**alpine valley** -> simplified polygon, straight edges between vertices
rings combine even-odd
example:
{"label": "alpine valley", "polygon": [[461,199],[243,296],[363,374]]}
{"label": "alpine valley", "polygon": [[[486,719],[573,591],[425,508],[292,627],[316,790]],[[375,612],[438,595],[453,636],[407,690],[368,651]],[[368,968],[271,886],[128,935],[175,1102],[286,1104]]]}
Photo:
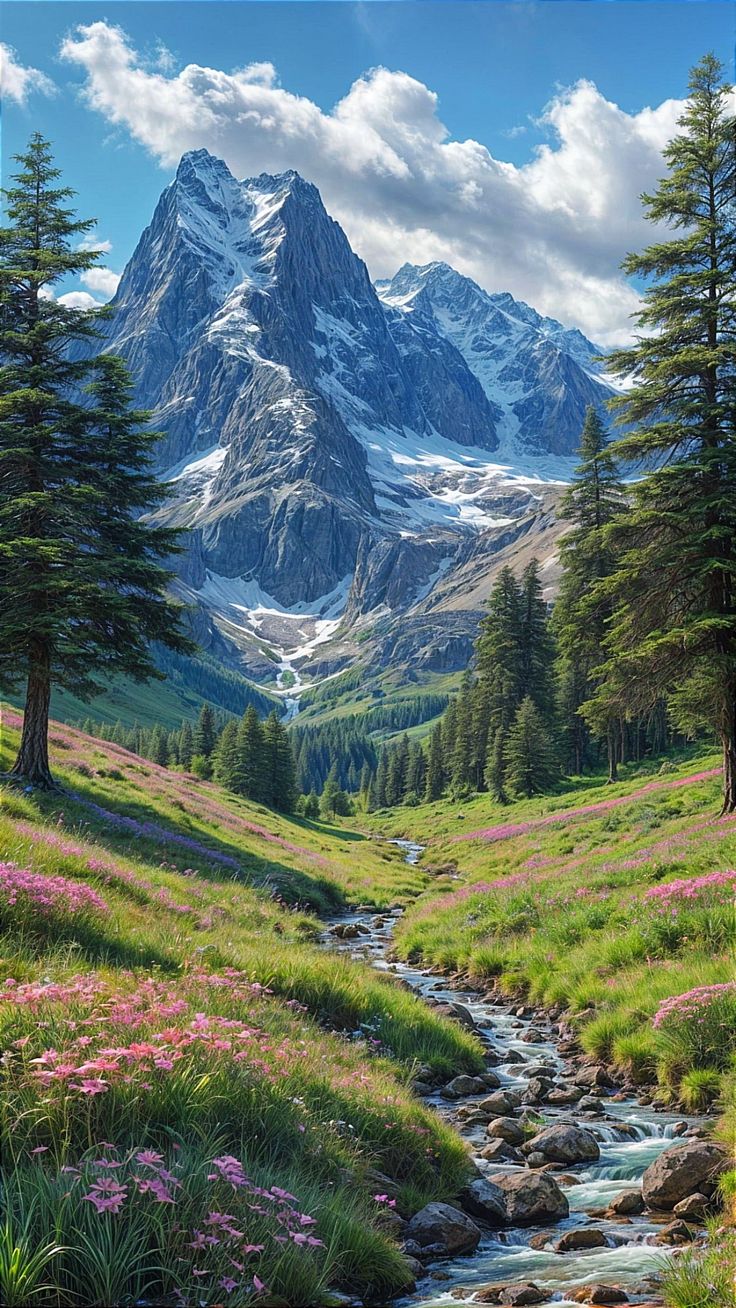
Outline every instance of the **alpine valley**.
{"label": "alpine valley", "polygon": [[165,434],[158,447],[157,471],[172,492],[157,517],[190,530],[177,569],[176,591],[193,609],[193,627],[205,657],[285,701],[290,717],[301,707],[306,721],[334,708],[346,687],[351,709],[366,708],[401,683],[429,690],[447,687],[468,662],[485,598],[498,568],[540,557],[550,594],[557,580],[555,504],[572,467],[587,404],[602,404],[612,392],[593,343],[505,293],[488,293],[446,264],[404,265],[391,280],[374,284],[337,223],[328,216],[317,189],[295,172],[236,180],[222,161],[202,149],[184,155],[123,275],[106,328],[110,349],[124,357],[132,369],[138,400]]}

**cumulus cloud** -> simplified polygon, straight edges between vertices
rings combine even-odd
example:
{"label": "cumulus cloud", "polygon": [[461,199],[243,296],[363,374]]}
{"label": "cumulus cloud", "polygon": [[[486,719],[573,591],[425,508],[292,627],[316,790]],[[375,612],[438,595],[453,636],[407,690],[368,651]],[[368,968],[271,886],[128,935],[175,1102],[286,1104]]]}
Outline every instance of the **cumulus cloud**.
{"label": "cumulus cloud", "polygon": [[649,237],[638,196],[655,182],[662,169],[661,148],[674,133],[683,102],[671,100],[629,115],[586,79],[558,92],[540,119],[549,141],[520,166],[498,159],[478,140],[454,140],[440,118],[437,94],[406,72],[375,68],[358,78],[330,112],[280,86],[272,64],[255,64],[230,72],[189,63],[177,73],[150,69],[120,28],[103,21],[79,27],[62,45],[62,56],[85,70],[85,99],[109,122],[124,128],[166,168],[173,166],[184,151],[202,146],[223,157],[237,177],[295,168],[319,187],[327,206],[375,277],[392,275],[399,263],[444,259],[491,290],[507,290],[608,345],[628,338],[638,295],[618,270],[623,255]]}
{"label": "cumulus cloud", "polygon": [[115,272],[108,268],[102,267],[93,267],[80,274],[80,281],[91,290],[102,295],[107,299],[112,298],[116,291],[120,280],[121,274]]}
{"label": "cumulus cloud", "polygon": [[30,93],[36,91],[46,95],[54,94],[56,88],[52,80],[39,70],[31,66],[24,66],[18,62],[16,52],[6,44],[0,42],[0,92],[4,98],[24,106]]}
{"label": "cumulus cloud", "polygon": [[85,291],[72,291],[58,296],[58,302],[70,308],[88,310],[102,307],[102,302],[98,301],[92,295]]}
{"label": "cumulus cloud", "polygon": [[78,249],[91,252],[109,253],[112,249],[112,244],[109,240],[101,239],[91,235],[87,235],[79,242]]}

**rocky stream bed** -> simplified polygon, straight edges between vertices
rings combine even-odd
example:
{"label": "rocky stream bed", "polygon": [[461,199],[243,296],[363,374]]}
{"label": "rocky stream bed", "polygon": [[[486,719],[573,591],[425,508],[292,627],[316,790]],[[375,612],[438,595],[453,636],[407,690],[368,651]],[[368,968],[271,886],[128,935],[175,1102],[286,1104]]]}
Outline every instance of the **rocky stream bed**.
{"label": "rocky stream bed", "polygon": [[[333,923],[325,938],[330,945],[396,974],[421,998],[473,1029],[485,1047],[487,1070],[480,1078],[460,1075],[439,1086],[420,1068],[414,1088],[468,1140],[478,1174],[452,1204],[431,1204],[406,1222],[396,1217],[396,1233],[412,1263],[416,1278],[415,1292],[398,1302],[428,1308],[463,1302],[520,1305],[633,1304],[648,1308],[661,1304],[660,1285],[665,1261],[702,1238],[705,1215],[712,1211],[718,1173],[727,1162],[719,1146],[709,1141],[705,1120],[667,1112],[618,1087],[606,1068],[583,1058],[572,1033],[548,1013],[458,988],[449,978],[390,959],[392,933],[401,909],[382,914],[360,909]],[[423,847],[409,841],[397,841],[409,862],[417,861]]]}

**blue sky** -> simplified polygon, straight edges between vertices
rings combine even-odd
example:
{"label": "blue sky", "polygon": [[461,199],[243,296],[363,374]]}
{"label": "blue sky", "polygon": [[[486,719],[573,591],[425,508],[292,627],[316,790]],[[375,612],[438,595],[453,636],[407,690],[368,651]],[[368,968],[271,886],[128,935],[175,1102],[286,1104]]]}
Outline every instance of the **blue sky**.
{"label": "blue sky", "polygon": [[[648,181],[675,118],[666,103],[684,96],[689,65],[710,48],[732,69],[735,4],[588,3],[464,0],[459,3],[395,3],[185,2],[30,3],[4,0],[1,40],[15,51],[16,63],[47,75],[55,89],[29,79],[18,101],[4,104],[3,173],[7,178],[10,157],[36,128],[51,138],[66,179],[77,189],[79,211],[97,216],[99,237],[113,246],[105,258],[110,269],[120,272],[172,171],[179,149],[204,145],[225,157],[235,172],[295,166],[318,183],[327,202],[376,276],[392,272],[391,262],[445,257],[493,289],[508,289],[601,337],[621,337],[632,302],[615,268],[628,243],[639,238],[638,192]],[[221,73],[230,108],[212,115],[214,81],[208,73],[178,85],[186,64]],[[260,90],[245,89],[247,127],[239,127],[243,84],[227,80],[238,68],[266,64],[274,68],[246,75]],[[131,56],[124,71],[111,33],[119,27]],[[356,167],[349,157],[370,132],[370,155]],[[75,28],[104,23],[95,41],[81,42]],[[335,108],[360,78],[360,90],[336,116]],[[72,58],[59,59],[60,46],[69,37],[76,47]],[[365,79],[379,65],[395,76]]]}

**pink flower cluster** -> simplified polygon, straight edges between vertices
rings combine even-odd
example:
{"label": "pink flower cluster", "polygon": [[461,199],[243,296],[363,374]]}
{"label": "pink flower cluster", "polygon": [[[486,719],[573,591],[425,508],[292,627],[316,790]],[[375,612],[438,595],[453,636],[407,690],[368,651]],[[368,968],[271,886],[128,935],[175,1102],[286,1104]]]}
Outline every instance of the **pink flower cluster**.
{"label": "pink flower cluster", "polygon": [[670,996],[661,1002],[652,1022],[653,1028],[658,1029],[669,1020],[686,1021],[692,1019],[699,1021],[714,1003],[724,999],[736,1001],[736,982],[728,982],[693,989],[680,995]]}
{"label": "pink flower cluster", "polygon": [[664,907],[706,898],[722,902],[733,901],[736,884],[736,870],[718,871],[691,878],[681,878],[647,889],[644,895],[645,900],[655,901]]}
{"label": "pink flower cluster", "polygon": [[711,769],[670,781],[655,781],[649,783],[635,792],[571,809],[564,810],[522,822],[500,824],[466,833],[455,838],[460,841],[479,839],[495,841],[526,834],[533,830],[591,815],[606,812],[635,801],[652,793],[667,789],[676,789],[710,779],[720,774],[720,769]]}
{"label": "pink flower cluster", "polygon": [[85,883],[73,881],[61,876],[49,876],[23,869],[12,863],[0,863],[0,906],[17,907],[45,917],[61,914],[65,916],[106,913],[107,905],[100,895]]}

